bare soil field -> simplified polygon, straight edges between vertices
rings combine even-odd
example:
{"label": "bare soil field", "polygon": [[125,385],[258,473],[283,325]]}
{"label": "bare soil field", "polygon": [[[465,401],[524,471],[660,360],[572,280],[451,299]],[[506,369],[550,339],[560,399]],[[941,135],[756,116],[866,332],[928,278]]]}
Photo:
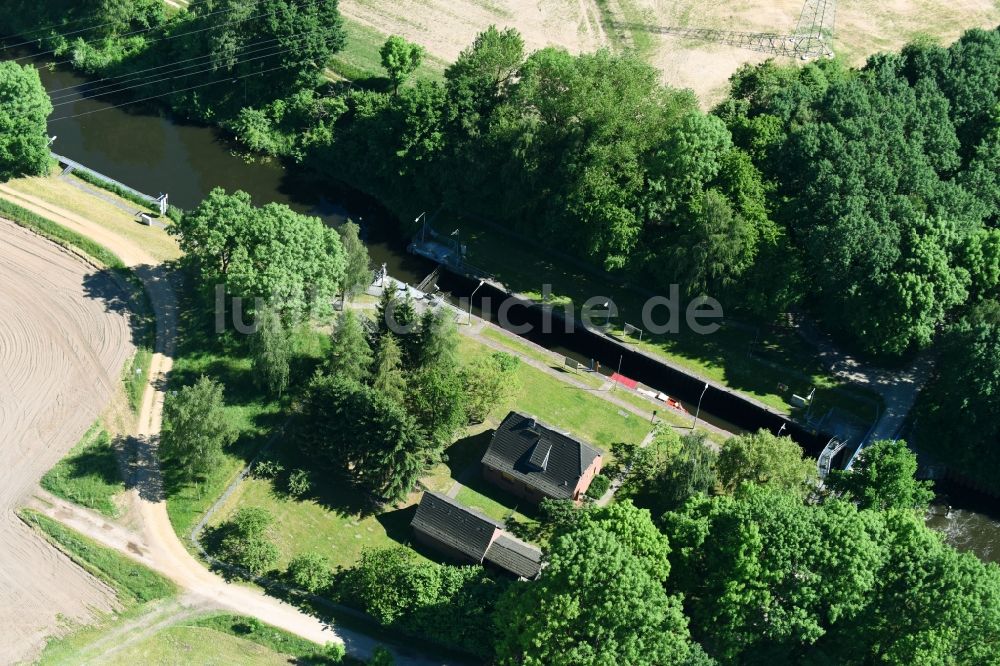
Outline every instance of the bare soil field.
{"label": "bare soil field", "polygon": [[0,619],[5,638],[0,644],[0,663],[12,663],[32,657],[47,637],[69,623],[90,621],[94,613],[112,609],[116,605],[113,591],[87,574],[18,519],[14,511],[32,495],[41,476],[75,444],[120,387],[121,367],[134,351],[127,319],[106,304],[127,296],[113,280],[56,245],[6,220],[0,220],[0,447]]}
{"label": "bare soil field", "polygon": [[[762,62],[770,56],[734,47],[683,38],[661,32],[666,28],[703,28],[786,34],[794,31],[804,4],[799,0],[341,0],[341,11],[350,21],[382,34],[398,34],[425,46],[433,57],[449,62],[472,41],[477,33],[491,24],[520,29],[529,50],[556,44],[577,53],[605,46],[615,49],[632,48],[663,72],[664,83],[695,90],[706,107],[719,100],[725,93],[728,77],[744,62]],[[929,35],[947,44],[971,26],[993,28],[1000,24],[1000,3],[995,0],[842,0],[837,3],[833,48],[851,64],[862,64],[871,53],[897,48],[920,35]]]}

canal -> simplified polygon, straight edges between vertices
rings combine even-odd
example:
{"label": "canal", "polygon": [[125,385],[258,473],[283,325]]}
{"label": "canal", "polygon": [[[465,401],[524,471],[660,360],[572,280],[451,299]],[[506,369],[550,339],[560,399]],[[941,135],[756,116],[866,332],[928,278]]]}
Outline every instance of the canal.
{"label": "canal", "polygon": [[[246,158],[215,128],[182,124],[158,114],[126,107],[112,108],[115,102],[86,99],[75,89],[87,81],[72,72],[34,60],[44,84],[58,103],[49,126],[50,136],[57,136],[53,150],[148,194],[169,193],[171,203],[182,208],[193,208],[215,187],[248,192],[256,204],[283,203],[297,211],[321,217],[330,224],[340,224],[350,210],[351,217],[362,224],[370,254],[375,265],[387,264],[390,274],[415,284],[425,277],[435,265],[405,251],[409,241],[397,224],[374,200],[348,189],[317,191],[306,178],[274,161]],[[534,334],[534,341],[583,362],[597,357],[605,367],[616,367],[620,360],[623,373],[693,405],[702,384],[671,373],[637,354],[609,346],[591,334],[560,334],[558,325],[552,335]],[[928,521],[958,547],[975,552],[981,559],[1000,562],[1000,524],[990,516],[999,516],[995,502],[955,487]],[[718,391],[703,405],[702,416],[715,424],[737,430],[750,427],[737,404]],[[470,284],[457,276],[444,276],[441,287],[459,297],[471,293]],[[823,444],[798,428],[791,433],[814,456]],[[538,317],[537,308],[515,308],[512,319],[528,321]],[[776,432],[782,420],[762,425]]]}

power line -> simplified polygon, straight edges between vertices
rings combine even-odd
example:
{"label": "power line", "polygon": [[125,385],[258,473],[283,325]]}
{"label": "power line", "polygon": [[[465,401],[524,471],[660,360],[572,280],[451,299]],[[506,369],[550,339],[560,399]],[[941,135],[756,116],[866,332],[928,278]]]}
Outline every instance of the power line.
{"label": "power line", "polygon": [[[173,78],[173,75],[191,69],[195,69],[210,65],[208,69],[216,69],[215,63],[198,62],[184,67],[177,66],[186,62],[211,60],[219,55],[211,53],[204,55],[124,74],[118,77],[109,77],[64,88],[48,91],[50,99],[55,102],[79,94],[83,98],[95,93],[104,94],[110,94],[116,91],[106,92],[99,92],[142,78],[143,73],[148,75],[140,85],[145,85],[149,83],[148,76]],[[266,43],[280,42],[282,38],[276,38],[241,47],[237,50],[245,51],[240,57],[279,48],[281,44],[250,50],[246,50],[251,46],[255,46]],[[149,74],[160,69],[167,69],[167,71]],[[99,86],[93,86],[103,81],[111,81]],[[283,49],[287,51],[297,48],[293,46]],[[190,72],[187,76],[195,74]]]}
{"label": "power line", "polygon": [[284,65],[232,78],[228,78],[201,84],[181,89],[147,97],[104,108],[67,116],[62,116],[48,120],[51,122],[76,118],[117,108],[131,104],[152,100],[158,98],[222,83],[232,82],[252,76],[257,76],[289,67],[294,64]]}
{"label": "power line", "polygon": [[[215,57],[218,54],[207,54],[182,60],[170,62],[166,64],[128,72],[115,76],[111,76],[65,87],[49,90],[47,91],[51,98],[54,94],[77,89],[107,81],[132,78],[141,74],[155,71],[161,69],[173,67],[178,64]],[[242,50],[258,45],[280,41],[282,37],[254,42],[240,47],[236,50]],[[299,36],[294,34],[292,37]]]}
{"label": "power line", "polygon": [[[183,77],[195,76],[213,71],[216,69],[213,65],[209,67],[204,67],[198,71],[192,72],[186,74],[165,76],[161,78],[152,80],[113,90],[107,91],[91,96],[83,96],[53,104],[54,108],[94,98],[123,92],[137,88],[164,82]],[[299,48],[295,46],[282,49],[276,52],[240,61],[235,64],[243,64],[275,56]],[[284,67],[290,66],[295,63],[290,63]]]}
{"label": "power line", "polygon": [[[276,14],[283,10],[280,9],[208,27],[158,38],[146,41],[146,46],[162,41],[168,41],[189,35],[196,34],[255,19]],[[54,53],[59,49],[53,49],[48,51],[26,55],[12,60],[14,62]],[[162,25],[121,35],[121,37],[132,36],[168,26],[167,23]],[[222,10],[198,17],[194,20],[198,20],[220,13],[231,13],[240,8]],[[52,64],[56,65],[73,63],[72,59]],[[301,5],[294,4],[290,6],[301,8]],[[84,43],[90,45],[97,39]]]}
{"label": "power line", "polygon": [[[15,36],[25,37],[32,34],[41,33],[57,28],[71,26],[89,20],[89,18],[83,18],[54,24],[19,33]],[[58,33],[59,36],[64,37],[89,31],[117,23],[114,21],[110,21],[66,33]],[[16,44],[0,47],[0,51],[11,49],[32,44],[45,36],[43,35]],[[190,3],[186,9],[190,10],[190,7],[203,4],[213,0],[199,0]]]}

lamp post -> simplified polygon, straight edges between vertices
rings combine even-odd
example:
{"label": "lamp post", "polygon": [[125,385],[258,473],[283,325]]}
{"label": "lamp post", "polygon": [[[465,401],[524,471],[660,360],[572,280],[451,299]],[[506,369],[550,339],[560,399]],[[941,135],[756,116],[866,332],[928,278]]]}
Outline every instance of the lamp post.
{"label": "lamp post", "polygon": [[486,280],[480,280],[479,284],[474,290],[470,296],[469,300],[468,319],[468,324],[466,325],[472,326],[472,312],[473,298],[478,289],[482,287]]}
{"label": "lamp post", "polygon": [[693,431],[696,427],[700,414],[700,410],[703,398],[709,387],[709,383],[706,383],[699,399],[697,406],[696,412],[693,423],[691,428]]}
{"label": "lamp post", "polygon": [[426,210],[419,215],[415,218],[414,222],[419,223],[421,218],[424,218],[424,225],[421,232],[421,242],[426,242]]}

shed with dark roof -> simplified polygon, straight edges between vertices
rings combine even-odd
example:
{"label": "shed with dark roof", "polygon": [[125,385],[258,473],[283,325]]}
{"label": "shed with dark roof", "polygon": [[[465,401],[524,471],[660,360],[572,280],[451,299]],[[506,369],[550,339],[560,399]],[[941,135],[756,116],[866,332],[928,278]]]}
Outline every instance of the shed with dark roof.
{"label": "shed with dark roof", "polygon": [[424,492],[411,525],[418,541],[441,552],[455,561],[473,564],[490,563],[521,578],[533,579],[538,576],[541,566],[542,553],[538,548],[517,539],[503,530],[503,525],[447,496],[431,492]]}
{"label": "shed with dark roof", "polygon": [[545,498],[579,500],[601,468],[603,460],[601,453],[590,445],[520,412],[510,412],[495,432],[489,447],[482,458],[483,472],[487,479],[508,491],[537,503]]}
{"label": "shed with dark roof", "polygon": [[511,572],[522,578],[530,580],[537,578],[541,569],[541,551],[535,547],[518,540],[512,536],[502,532],[490,546],[485,555],[485,559],[499,567]]}

